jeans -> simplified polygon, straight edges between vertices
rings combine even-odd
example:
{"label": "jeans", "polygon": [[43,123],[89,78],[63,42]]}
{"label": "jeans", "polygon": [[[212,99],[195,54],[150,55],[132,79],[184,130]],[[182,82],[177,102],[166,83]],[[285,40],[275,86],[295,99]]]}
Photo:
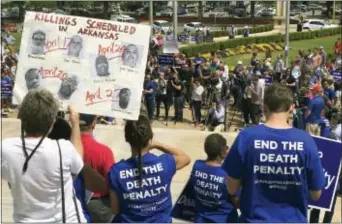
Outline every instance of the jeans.
{"label": "jeans", "polygon": [[[333,200],[333,204],[331,212],[325,212],[323,220],[323,223],[331,223],[334,213],[335,203],[336,205],[337,194],[335,194],[335,198]],[[320,210],[318,209],[312,209],[310,213],[309,223],[319,223]]]}
{"label": "jeans", "polygon": [[147,111],[149,120],[153,120],[154,110],[155,105],[154,104],[154,98],[150,99],[145,98]]}
{"label": "jeans", "polygon": [[98,198],[90,200],[88,204],[88,209],[92,219],[93,224],[94,223],[107,223],[109,222],[113,212],[112,211],[109,196],[106,197]]}
{"label": "jeans", "polygon": [[195,121],[199,123],[201,122],[201,105],[202,101],[192,101],[192,107],[194,114]]}
{"label": "jeans", "polygon": [[165,112],[165,119],[168,119],[169,107],[169,103],[167,97],[167,95],[160,95],[156,96],[156,117],[159,117],[160,113],[160,106],[162,102],[164,104]]}
{"label": "jeans", "polygon": [[174,97],[174,101],[175,115],[175,120],[180,121],[183,119],[183,108],[184,100],[184,96],[180,96],[178,97]]}

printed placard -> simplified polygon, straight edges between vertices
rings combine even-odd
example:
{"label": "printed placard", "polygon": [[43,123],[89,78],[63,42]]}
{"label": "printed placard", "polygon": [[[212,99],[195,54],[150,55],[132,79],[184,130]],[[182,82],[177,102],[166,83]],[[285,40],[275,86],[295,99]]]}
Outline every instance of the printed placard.
{"label": "printed placard", "polygon": [[150,26],[138,24],[124,23],[90,18],[56,14],[55,13],[27,12],[25,16],[16,80],[13,92],[13,104],[20,104],[27,93],[30,89],[41,88],[49,89],[61,102],[61,107],[65,110],[70,103],[80,112],[89,113],[126,119],[136,120],[140,112],[140,105],[130,107],[128,112],[124,109],[116,110],[113,106],[115,94],[118,90],[114,87],[127,86],[135,90],[136,94],[131,94],[131,101],[140,104],[149,45],[150,31]]}
{"label": "printed placard", "polygon": [[158,55],[158,63],[159,65],[174,66],[174,56],[171,54],[161,54],[163,55]]}
{"label": "printed placard", "polygon": [[171,216],[174,218],[186,221],[194,222],[196,209],[195,208],[195,194],[193,190],[193,188],[189,180],[186,185],[175,204],[172,210]]}
{"label": "printed placard", "polygon": [[340,174],[341,167],[342,149],[342,142],[336,141],[330,139],[319,137],[313,137],[317,145],[326,180],[326,184],[322,192],[321,198],[316,201],[309,201],[309,207],[316,208],[327,211],[331,211],[333,203],[334,198],[336,193]]}

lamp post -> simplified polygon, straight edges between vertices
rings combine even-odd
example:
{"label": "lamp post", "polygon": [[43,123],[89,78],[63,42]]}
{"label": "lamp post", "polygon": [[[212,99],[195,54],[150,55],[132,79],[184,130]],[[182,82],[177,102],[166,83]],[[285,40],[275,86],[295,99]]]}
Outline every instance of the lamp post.
{"label": "lamp post", "polygon": [[287,67],[289,63],[289,35],[290,19],[290,0],[286,0],[286,20],[285,37],[285,66]]}
{"label": "lamp post", "polygon": [[177,36],[178,20],[178,7],[177,0],[174,0],[173,3],[173,31],[174,37],[177,41]]}
{"label": "lamp post", "polygon": [[[149,1],[149,23],[152,28],[153,20],[153,1]],[[153,30],[151,27],[151,40],[153,37]]]}

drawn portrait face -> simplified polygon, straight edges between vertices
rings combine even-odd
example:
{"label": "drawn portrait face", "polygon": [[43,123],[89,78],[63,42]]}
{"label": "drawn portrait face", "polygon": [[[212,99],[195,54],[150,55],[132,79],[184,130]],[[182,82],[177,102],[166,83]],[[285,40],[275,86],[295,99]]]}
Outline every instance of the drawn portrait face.
{"label": "drawn portrait face", "polygon": [[71,95],[74,93],[78,86],[78,80],[76,76],[72,76],[64,79],[61,84],[58,94],[61,99],[64,100],[70,99]]}
{"label": "drawn portrait face", "polygon": [[109,74],[109,67],[107,58],[104,56],[101,55],[96,58],[96,60],[95,65],[98,77],[99,76],[108,76]]}
{"label": "drawn portrait face", "polygon": [[70,42],[69,45],[68,56],[77,57],[79,57],[81,51],[83,46],[83,40],[80,36],[76,35],[72,37]]}
{"label": "drawn portrait face", "polygon": [[40,86],[39,74],[39,70],[37,69],[30,69],[26,72],[25,77],[26,85],[28,90],[35,89],[39,88]]}
{"label": "drawn portrait face", "polygon": [[34,54],[44,54],[44,46],[46,38],[46,34],[42,31],[35,31],[32,36],[32,48],[31,53]]}
{"label": "drawn portrait face", "polygon": [[139,52],[137,46],[132,44],[131,44],[127,46],[125,51],[123,55],[123,64],[126,66],[132,67],[132,68],[136,67],[139,56]]}
{"label": "drawn portrait face", "polygon": [[119,105],[121,109],[126,109],[128,106],[130,99],[131,95],[131,91],[127,88],[124,88],[120,90],[119,95]]}

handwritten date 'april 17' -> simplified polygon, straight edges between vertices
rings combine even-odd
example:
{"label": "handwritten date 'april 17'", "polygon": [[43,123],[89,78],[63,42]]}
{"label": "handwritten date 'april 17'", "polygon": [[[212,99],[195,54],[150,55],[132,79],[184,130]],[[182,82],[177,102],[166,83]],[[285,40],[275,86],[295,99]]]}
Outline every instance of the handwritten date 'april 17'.
{"label": "handwritten date 'april 17'", "polygon": [[114,91],[112,89],[108,89],[104,90],[99,87],[95,92],[87,91],[86,94],[86,99],[85,103],[87,107],[88,106],[100,103],[111,101],[113,100],[113,95]]}

